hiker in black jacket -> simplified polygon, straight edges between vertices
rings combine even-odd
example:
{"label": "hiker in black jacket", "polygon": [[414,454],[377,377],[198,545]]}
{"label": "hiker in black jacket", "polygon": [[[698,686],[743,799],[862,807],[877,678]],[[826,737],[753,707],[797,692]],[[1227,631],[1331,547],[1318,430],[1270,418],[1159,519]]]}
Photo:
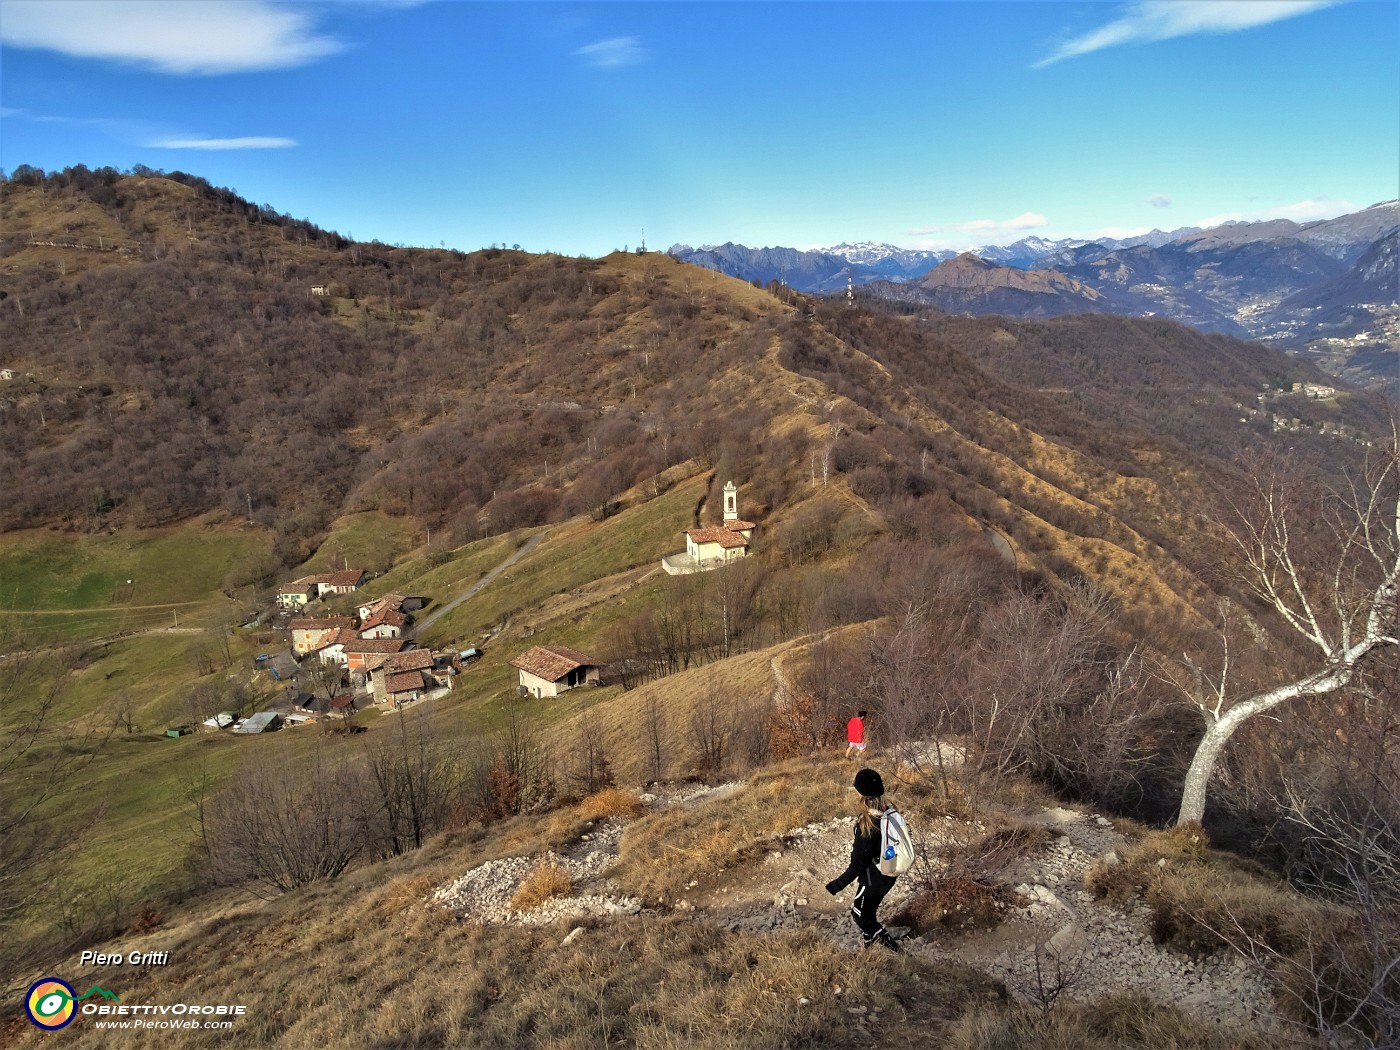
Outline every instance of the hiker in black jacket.
{"label": "hiker in black jacket", "polygon": [[877,919],[877,908],[895,883],[896,877],[882,873],[878,868],[882,838],[880,819],[887,807],[883,799],[884,789],[882,779],[876,770],[863,768],[855,775],[854,786],[860,795],[860,813],[856,822],[850,864],[844,872],[825,886],[830,894],[837,895],[854,880],[859,885],[851,911],[852,917],[862,934],[867,948],[877,943],[893,951],[900,951],[899,945]]}

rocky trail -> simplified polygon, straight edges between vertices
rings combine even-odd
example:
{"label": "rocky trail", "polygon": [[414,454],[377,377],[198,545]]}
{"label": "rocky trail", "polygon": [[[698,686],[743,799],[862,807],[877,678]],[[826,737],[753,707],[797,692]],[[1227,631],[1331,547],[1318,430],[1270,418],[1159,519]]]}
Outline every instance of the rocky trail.
{"label": "rocky trail", "polygon": [[[1147,907],[1139,902],[1125,910],[1094,897],[1084,888],[1084,875],[1099,858],[1121,851],[1126,840],[1105,817],[1054,806],[1033,817],[1051,833],[1049,847],[1010,859],[1003,881],[1016,889],[1018,902],[993,929],[947,930],[902,940],[903,950],[930,959],[961,962],[1004,982],[1013,997],[1034,1006],[1039,1000],[1036,971],[1049,976],[1067,1000],[1092,1001],[1114,992],[1139,992],[1203,1018],[1269,1030],[1274,1012],[1268,987],[1241,959],[1219,954],[1196,961],[1152,943]],[[846,866],[853,830],[852,816],[790,829],[763,861],[690,886],[671,908],[730,931],[759,932],[798,928],[817,929],[851,952],[860,950],[861,940],[849,917],[852,889],[833,899],[824,884]],[[452,910],[463,921],[541,926],[564,920],[622,919],[644,912],[641,901],[623,895],[605,874],[616,860],[625,821],[609,819],[598,821],[576,845],[558,855],[507,858],[482,864],[433,892],[429,903]],[[552,859],[569,872],[574,890],[528,911],[512,911],[510,901],[527,874]],[[710,787],[686,784],[660,786],[642,797],[649,810],[700,804],[740,790],[740,783]],[[904,876],[880,907],[883,920],[897,915],[916,883]],[[951,828],[917,828],[935,847]],[[565,939],[568,944],[586,932],[579,925]]]}

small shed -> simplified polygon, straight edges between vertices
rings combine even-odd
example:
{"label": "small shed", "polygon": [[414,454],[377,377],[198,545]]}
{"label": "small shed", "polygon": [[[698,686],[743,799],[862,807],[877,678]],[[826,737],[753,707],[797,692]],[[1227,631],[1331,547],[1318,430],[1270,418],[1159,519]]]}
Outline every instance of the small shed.
{"label": "small shed", "polygon": [[236,716],[231,712],[221,712],[202,722],[203,726],[219,730],[231,727],[236,721]]}
{"label": "small shed", "polygon": [[570,647],[557,646],[535,646],[509,662],[519,671],[519,686],[534,697],[553,697],[564,691],[585,684],[600,684],[600,663],[592,657]]}
{"label": "small shed", "polygon": [[234,728],[233,732],[239,734],[255,734],[267,731],[274,731],[282,726],[282,718],[280,714],[274,711],[263,711],[255,714]]}

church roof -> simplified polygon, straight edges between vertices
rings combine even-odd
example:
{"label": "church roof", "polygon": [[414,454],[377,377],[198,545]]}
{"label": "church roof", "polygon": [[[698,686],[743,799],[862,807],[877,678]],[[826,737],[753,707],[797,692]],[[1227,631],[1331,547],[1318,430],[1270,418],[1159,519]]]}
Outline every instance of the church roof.
{"label": "church roof", "polygon": [[705,527],[687,530],[687,536],[697,545],[715,543],[726,549],[746,547],[749,542],[739,532],[723,527]]}

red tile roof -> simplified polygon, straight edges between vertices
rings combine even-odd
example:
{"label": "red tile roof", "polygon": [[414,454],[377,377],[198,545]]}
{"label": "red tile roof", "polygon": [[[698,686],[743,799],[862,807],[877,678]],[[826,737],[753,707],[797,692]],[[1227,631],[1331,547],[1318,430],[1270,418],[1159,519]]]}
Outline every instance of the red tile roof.
{"label": "red tile roof", "polygon": [[354,637],[344,642],[345,651],[349,653],[372,654],[387,654],[400,652],[407,643],[405,639],[397,638],[375,639],[363,639]]}
{"label": "red tile roof", "polygon": [[423,677],[420,671],[415,670],[387,676],[385,683],[386,692],[390,694],[410,691],[423,688]]}
{"label": "red tile roof", "polygon": [[325,583],[331,586],[343,586],[358,587],[367,572],[362,569],[347,569],[324,574],[317,578],[317,582]]}
{"label": "red tile roof", "polygon": [[389,593],[376,598],[366,600],[363,607],[371,611],[371,616],[383,610],[390,609],[394,611],[400,611],[402,604],[407,600],[405,596],[394,593]]}
{"label": "red tile roof", "polygon": [[510,661],[510,665],[547,681],[557,681],[573,670],[580,667],[598,667],[598,663],[594,658],[576,650],[563,646],[535,646]]}
{"label": "red tile roof", "polygon": [[715,543],[724,548],[733,548],[746,547],[749,543],[741,534],[722,527],[706,527],[687,530],[687,534],[695,544]]}
{"label": "red tile roof", "polygon": [[743,520],[732,520],[724,522],[723,527],[734,531],[749,530],[756,528],[755,523]]}
{"label": "red tile roof", "polygon": [[408,618],[405,614],[394,609],[384,609],[373,613],[360,626],[361,631],[367,631],[379,626],[384,625],[401,628],[407,624]]}
{"label": "red tile roof", "polygon": [[329,616],[320,618],[294,618],[289,621],[289,630],[306,630],[310,631],[319,630],[337,630],[343,628],[353,628],[356,620],[352,617],[342,616]]}
{"label": "red tile roof", "polygon": [[426,648],[394,653],[386,656],[382,665],[386,670],[398,672],[430,668],[433,663],[433,655],[431,650]]}

